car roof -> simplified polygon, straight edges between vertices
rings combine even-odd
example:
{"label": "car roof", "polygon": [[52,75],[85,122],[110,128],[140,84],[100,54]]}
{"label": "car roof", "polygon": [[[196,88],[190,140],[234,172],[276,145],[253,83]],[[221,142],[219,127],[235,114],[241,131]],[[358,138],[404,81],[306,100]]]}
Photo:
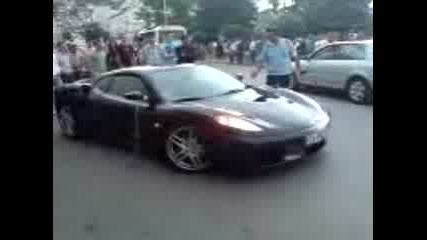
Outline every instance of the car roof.
{"label": "car roof", "polygon": [[338,41],[327,44],[329,45],[333,45],[350,44],[373,44],[373,40],[359,40],[355,41]]}
{"label": "car roof", "polygon": [[191,68],[196,66],[200,66],[201,65],[191,64],[178,64],[180,65],[164,66],[136,66],[124,68],[122,68],[115,70],[102,74],[102,76],[106,76],[123,73],[128,73],[141,74],[153,72],[164,71],[185,68]]}

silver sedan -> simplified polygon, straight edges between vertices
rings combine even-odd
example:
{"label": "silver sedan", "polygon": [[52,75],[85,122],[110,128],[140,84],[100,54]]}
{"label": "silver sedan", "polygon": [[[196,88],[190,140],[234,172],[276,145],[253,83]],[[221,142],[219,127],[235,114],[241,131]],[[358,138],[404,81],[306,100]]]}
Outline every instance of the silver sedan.
{"label": "silver sedan", "polygon": [[345,91],[349,99],[353,102],[359,104],[373,102],[373,40],[365,41],[343,42],[335,42],[322,47],[314,52],[306,59],[301,60],[301,79],[299,83],[296,83],[297,87],[306,86],[333,89]]}

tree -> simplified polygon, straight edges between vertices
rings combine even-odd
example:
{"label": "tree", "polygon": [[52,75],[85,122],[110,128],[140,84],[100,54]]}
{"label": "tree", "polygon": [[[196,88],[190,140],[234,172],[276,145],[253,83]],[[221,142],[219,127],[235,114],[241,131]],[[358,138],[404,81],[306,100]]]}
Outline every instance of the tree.
{"label": "tree", "polygon": [[96,40],[103,38],[104,39],[108,39],[109,37],[109,32],[102,28],[100,24],[96,22],[92,22],[85,25],[83,25],[83,30],[82,34],[87,41],[91,41]]}
{"label": "tree", "polygon": [[197,28],[200,32],[204,32],[206,36],[211,39],[215,39],[220,34],[222,30],[225,26],[230,24],[234,25],[235,24],[252,30],[254,25],[255,16],[257,11],[253,1],[251,0],[214,0],[199,0],[196,18]]}
{"label": "tree", "polygon": [[349,29],[357,29],[367,25],[369,18],[369,4],[372,0],[299,0],[295,0],[295,6],[302,14],[306,22],[309,31],[314,32],[341,31],[346,31]]}
{"label": "tree", "polygon": [[93,14],[94,6],[109,6],[114,9],[118,8],[127,0],[53,0],[53,17],[56,21],[60,27],[66,31],[75,32],[81,30],[82,26],[86,24],[90,23],[92,14]]}
{"label": "tree", "polygon": [[221,35],[229,39],[238,38],[244,38],[249,37],[252,32],[252,31],[250,28],[243,26],[239,24],[229,24],[222,27],[221,31]]}
{"label": "tree", "polygon": [[281,33],[285,36],[289,38],[294,38],[306,34],[308,31],[306,20],[303,14],[295,9],[291,10],[293,11],[287,11],[279,17],[276,26]]}
{"label": "tree", "polygon": [[274,12],[277,13],[279,9],[279,0],[269,0],[269,3],[272,5],[273,9]]}
{"label": "tree", "polygon": [[192,16],[191,15],[191,11],[196,4],[197,0],[167,0],[166,10],[164,7],[164,1],[160,0],[140,0],[145,4],[141,8],[136,14],[136,18],[146,21],[148,26],[151,27],[164,24],[165,22],[165,14],[167,14],[168,24],[176,24],[185,26],[191,23]]}

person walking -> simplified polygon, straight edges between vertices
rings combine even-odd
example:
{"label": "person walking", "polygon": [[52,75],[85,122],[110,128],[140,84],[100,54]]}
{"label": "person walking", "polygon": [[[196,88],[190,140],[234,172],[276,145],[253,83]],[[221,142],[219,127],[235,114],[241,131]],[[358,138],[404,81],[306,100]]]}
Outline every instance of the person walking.
{"label": "person walking", "polygon": [[94,50],[90,57],[89,58],[90,64],[89,64],[92,77],[97,77],[101,74],[107,71],[107,61],[106,56],[107,54],[101,42],[97,41],[95,42],[94,43]]}
{"label": "person walking", "polygon": [[142,65],[140,66],[146,65],[145,52],[148,45],[148,41],[146,40],[141,40],[139,43],[139,45],[136,53],[137,65]]}
{"label": "person walking", "polygon": [[164,60],[164,64],[168,65],[172,65],[176,64],[176,56],[175,45],[173,44],[173,40],[171,35],[168,35],[166,38],[164,44],[163,42],[163,46],[164,50],[162,51]]}
{"label": "person walking", "polygon": [[73,72],[70,61],[70,56],[66,47],[62,44],[58,44],[58,49],[57,58],[61,73],[61,80],[66,83],[71,83],[72,81],[72,72]]}
{"label": "person walking", "polygon": [[251,40],[249,44],[249,53],[252,65],[253,64],[257,63],[256,62],[256,42],[255,40]]}
{"label": "person walking", "polygon": [[145,59],[145,61],[146,65],[155,66],[160,66],[164,65],[164,48],[161,47],[155,44],[154,39],[149,39],[146,47],[144,48],[143,53],[143,59]]}
{"label": "person walking", "polygon": [[120,60],[120,67],[130,67],[130,66],[134,65],[134,60],[135,52],[133,48],[132,44],[129,43],[127,39],[122,39],[118,45],[117,45],[116,49],[118,57]]}
{"label": "person walking", "polygon": [[196,59],[197,52],[196,47],[195,47],[193,42],[187,37],[183,37],[182,41],[183,43],[181,48],[179,52],[180,52],[180,55],[178,60],[178,64],[189,63],[194,63]]}
{"label": "person walking", "polygon": [[57,56],[57,53],[54,49],[53,54],[53,87],[57,87],[57,86],[61,85],[62,82],[60,76],[61,71],[60,68]]}
{"label": "person walking", "polygon": [[[267,75],[266,84],[272,87],[278,88],[276,87],[288,88],[290,85],[293,76],[296,82],[299,82],[300,76],[300,63],[297,54],[293,45],[291,41],[287,39],[282,39],[279,37],[276,29],[267,29],[267,40],[264,45],[260,55],[260,63],[252,74],[252,78],[255,78],[259,73],[264,66],[267,70]],[[294,71],[292,61],[295,61],[296,66]]]}
{"label": "person walking", "polygon": [[53,54],[53,114],[54,116],[56,112],[55,109],[55,99],[54,92],[55,88],[61,85],[62,84],[60,76],[60,69],[57,57],[56,51],[54,49]]}
{"label": "person walking", "polygon": [[243,64],[245,48],[245,42],[244,40],[240,40],[238,44],[237,45],[237,49],[236,54],[237,64],[241,65]]}
{"label": "person walking", "polygon": [[68,46],[70,59],[70,63],[72,70],[72,77],[71,81],[76,81],[84,77],[84,74],[87,70],[87,60],[82,52],[78,50],[77,45],[71,42]]}
{"label": "person walking", "polygon": [[112,40],[108,42],[107,47],[106,61],[107,63],[107,70],[110,71],[117,69],[120,67],[118,54],[117,53],[117,46],[114,40]]}

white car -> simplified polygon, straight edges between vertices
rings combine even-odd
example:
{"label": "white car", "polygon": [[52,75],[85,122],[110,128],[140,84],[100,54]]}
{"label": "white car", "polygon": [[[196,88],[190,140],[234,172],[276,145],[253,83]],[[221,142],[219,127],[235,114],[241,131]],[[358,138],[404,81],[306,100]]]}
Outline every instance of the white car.
{"label": "white car", "polygon": [[360,104],[365,103],[369,103],[373,101],[373,40],[367,40],[365,41],[341,42],[335,42],[320,48],[310,55],[307,59],[301,60],[301,78],[299,83],[295,83],[298,87],[305,86],[333,89],[345,91],[348,97],[352,102]]}

